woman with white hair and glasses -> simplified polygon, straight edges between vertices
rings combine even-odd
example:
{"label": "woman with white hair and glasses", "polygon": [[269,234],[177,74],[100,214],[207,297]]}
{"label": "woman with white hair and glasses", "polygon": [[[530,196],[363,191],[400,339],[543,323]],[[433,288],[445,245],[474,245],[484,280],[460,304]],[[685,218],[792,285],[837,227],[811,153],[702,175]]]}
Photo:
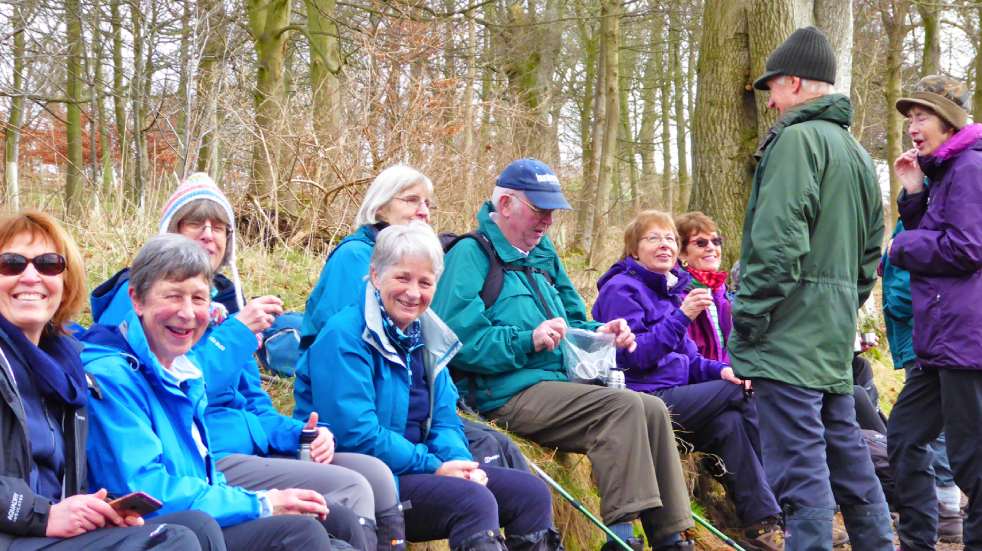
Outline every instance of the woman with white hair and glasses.
{"label": "woman with white hair and glasses", "polygon": [[383,170],[373,181],[366,193],[355,220],[357,229],[338,244],[329,255],[316,286],[307,301],[303,324],[301,328],[302,348],[307,348],[328,319],[344,307],[360,301],[369,262],[378,232],[389,225],[406,224],[415,220],[429,224],[433,198],[433,185],[430,179],[417,170],[406,165],[398,164]]}
{"label": "woman with white hair and glasses", "polygon": [[[309,380],[296,382],[294,417],[303,418],[311,411],[319,411],[338,436],[338,449],[374,455],[386,463],[399,478],[400,498],[411,502],[413,507],[405,512],[408,541],[423,541],[448,538],[451,550],[496,551],[504,546],[511,551],[561,549],[558,534],[552,528],[551,497],[544,483],[526,471],[481,465],[472,460],[455,408],[457,392],[446,367],[460,348],[459,340],[429,308],[443,265],[443,252],[437,236],[423,223],[391,226],[379,232],[370,262],[369,280],[359,304],[349,305],[328,320],[311,344],[307,354],[331,365],[331,370],[311,370]],[[504,528],[507,537],[502,544],[498,529]]]}

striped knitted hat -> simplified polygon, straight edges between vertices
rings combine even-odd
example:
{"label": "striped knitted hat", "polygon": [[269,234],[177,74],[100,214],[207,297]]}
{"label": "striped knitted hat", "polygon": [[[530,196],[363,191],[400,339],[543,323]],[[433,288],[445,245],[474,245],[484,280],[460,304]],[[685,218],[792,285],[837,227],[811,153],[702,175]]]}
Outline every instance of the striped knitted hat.
{"label": "striped knitted hat", "polygon": [[235,290],[236,300],[240,309],[245,305],[241,283],[236,264],[235,229],[235,219],[233,210],[227,198],[207,173],[199,172],[192,174],[182,183],[178,187],[165,204],[160,220],[159,233],[167,233],[173,222],[179,224],[181,220],[174,220],[174,216],[185,206],[199,200],[210,201],[220,206],[224,211],[229,223],[230,236],[226,244],[226,250],[223,263],[227,263],[230,269]]}

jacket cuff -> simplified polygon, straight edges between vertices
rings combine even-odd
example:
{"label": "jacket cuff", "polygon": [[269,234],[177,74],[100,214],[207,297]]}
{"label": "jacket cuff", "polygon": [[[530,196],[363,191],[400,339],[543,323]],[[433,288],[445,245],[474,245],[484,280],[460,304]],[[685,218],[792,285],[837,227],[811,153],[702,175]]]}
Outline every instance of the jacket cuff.
{"label": "jacket cuff", "polygon": [[532,336],[534,332],[530,330],[528,331],[518,331],[518,341],[522,350],[525,354],[527,356],[535,353],[534,342]]}

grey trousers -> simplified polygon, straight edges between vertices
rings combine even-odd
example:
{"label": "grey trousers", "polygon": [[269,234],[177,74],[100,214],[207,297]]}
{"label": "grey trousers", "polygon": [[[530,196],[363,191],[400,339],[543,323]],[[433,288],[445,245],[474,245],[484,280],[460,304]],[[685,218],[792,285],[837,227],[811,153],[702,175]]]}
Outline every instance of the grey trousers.
{"label": "grey trousers", "polygon": [[601,498],[601,511],[604,521],[609,524],[634,520],[643,511],[652,510],[652,521],[659,527],[654,536],[666,536],[693,527],[688,494],[668,410],[663,401],[656,397],[631,391],[567,382],[540,382],[516,395],[503,406],[491,413],[490,417],[506,428],[543,446],[557,448],[562,451],[586,454],[590,460]]}
{"label": "grey trousers", "polygon": [[376,511],[383,511],[396,506],[398,502],[395,479],[389,468],[381,461],[371,456],[353,453],[336,453],[332,464],[322,464],[283,457],[266,457],[238,454],[229,455],[219,460],[217,465],[231,485],[253,490],[300,488],[314,490],[322,494],[327,501],[336,503],[351,509],[355,514],[374,521]]}

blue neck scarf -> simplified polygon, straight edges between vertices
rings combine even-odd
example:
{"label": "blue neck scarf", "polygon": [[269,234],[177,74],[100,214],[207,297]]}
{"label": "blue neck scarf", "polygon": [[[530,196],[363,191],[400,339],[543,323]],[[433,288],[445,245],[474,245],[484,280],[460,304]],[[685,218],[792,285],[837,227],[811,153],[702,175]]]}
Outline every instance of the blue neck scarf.
{"label": "blue neck scarf", "polygon": [[59,335],[47,328],[43,331],[38,345],[34,345],[19,328],[0,315],[0,328],[6,335],[13,351],[33,378],[38,389],[46,399],[57,401],[68,406],[81,407],[85,405],[87,396],[87,387],[83,368],[79,352],[68,337]]}
{"label": "blue neck scarf", "polygon": [[413,321],[405,331],[400,330],[385,309],[380,293],[378,289],[374,289],[374,294],[380,309],[383,327],[384,332],[391,342],[402,352],[408,356],[417,349],[423,346],[421,330],[421,325],[418,319]]}

